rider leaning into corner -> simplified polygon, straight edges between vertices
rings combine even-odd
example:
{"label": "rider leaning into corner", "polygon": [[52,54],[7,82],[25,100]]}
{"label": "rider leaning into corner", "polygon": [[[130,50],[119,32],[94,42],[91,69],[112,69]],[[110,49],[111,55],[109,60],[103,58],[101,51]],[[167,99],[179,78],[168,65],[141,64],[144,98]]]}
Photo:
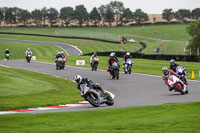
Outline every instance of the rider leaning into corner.
{"label": "rider leaning into corner", "polygon": [[131,57],[130,52],[127,51],[125,55],[123,57],[123,69],[124,67],[124,66],[127,60],[130,59],[132,60],[132,55]]}
{"label": "rider leaning into corner", "polygon": [[94,52],[90,58],[90,63],[91,67],[94,60],[95,56],[99,62],[99,59],[96,52]]}
{"label": "rider leaning into corner", "polygon": [[6,54],[10,54],[9,50],[7,48],[4,53]]}
{"label": "rider leaning into corner", "polygon": [[108,60],[108,66],[107,71],[110,71],[110,68],[113,62],[119,63],[118,64],[120,67],[119,62],[119,61],[116,55],[115,56],[115,52],[111,52],[110,56]]}
{"label": "rider leaning into corner", "polygon": [[175,73],[176,71],[177,66],[179,66],[179,64],[176,64],[174,59],[171,59],[170,62],[170,70],[174,71]]}
{"label": "rider leaning into corner", "polygon": [[25,53],[26,59],[30,53],[31,57],[32,56],[32,52],[29,47],[25,52]]}
{"label": "rider leaning into corner", "polygon": [[83,78],[79,75],[76,75],[75,78],[76,83],[77,81],[77,86],[78,90],[80,93],[81,95],[81,87],[79,87],[83,84],[87,84],[88,87],[94,89],[98,91],[98,90],[104,93],[105,93],[103,89],[102,89],[98,83],[94,84],[93,83],[92,81],[87,78]]}
{"label": "rider leaning into corner", "polygon": [[[171,91],[175,89],[169,85],[168,81],[168,77],[172,75],[173,75],[179,78],[179,75],[175,72],[171,70],[167,70],[169,69],[165,66],[162,68],[163,74],[162,79],[163,79],[165,84],[169,87],[169,91]],[[182,91],[186,92],[187,89],[186,88],[184,83],[180,80],[181,81],[179,81],[182,86],[183,86],[184,90]]]}

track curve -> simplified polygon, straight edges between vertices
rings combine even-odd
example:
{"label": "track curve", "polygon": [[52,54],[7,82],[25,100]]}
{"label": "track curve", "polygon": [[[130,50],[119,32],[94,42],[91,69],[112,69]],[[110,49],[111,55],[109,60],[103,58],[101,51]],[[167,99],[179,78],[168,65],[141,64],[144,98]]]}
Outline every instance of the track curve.
{"label": "track curve", "polygon": [[[167,103],[179,102],[183,102],[200,101],[200,82],[196,81],[188,80],[189,84],[188,86],[189,90],[189,94],[185,95],[182,95],[178,93],[169,92],[167,86],[165,86],[160,76],[155,76],[142,74],[138,74],[134,73],[130,75],[126,75],[120,72],[120,80],[112,80],[108,72],[104,71],[105,70],[92,71],[86,68],[79,68],[70,66],[66,66],[66,69],[59,71],[55,70],[55,64],[49,63],[35,62],[27,63],[21,60],[22,61],[0,61],[0,65],[10,66],[8,67],[23,69],[48,74],[73,80],[75,75],[79,74],[83,76],[93,80],[94,82],[98,82],[103,88],[110,91],[115,94],[115,103],[113,107],[125,107],[130,106],[151,105],[155,105]],[[40,111],[34,112],[36,111],[26,112],[27,113],[34,113],[55,112],[68,111],[85,110],[94,109],[111,108],[104,105],[98,108],[94,108],[90,105],[86,105],[84,106],[71,108],[53,109],[46,111]]]}
{"label": "track curve", "polygon": [[34,41],[22,40],[8,39],[0,38],[0,41],[4,41],[15,42],[30,43],[41,44],[47,45],[51,45],[60,47],[65,50],[68,55],[71,56],[78,56],[82,55],[82,51],[78,48],[74,46],[67,44],[55,42],[50,42],[38,41]]}

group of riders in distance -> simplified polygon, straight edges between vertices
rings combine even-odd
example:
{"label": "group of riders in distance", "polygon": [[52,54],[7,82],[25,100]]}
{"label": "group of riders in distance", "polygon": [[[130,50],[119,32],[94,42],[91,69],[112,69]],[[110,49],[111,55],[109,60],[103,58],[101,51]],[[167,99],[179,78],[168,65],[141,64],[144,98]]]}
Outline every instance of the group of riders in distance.
{"label": "group of riders in distance", "polygon": [[[25,57],[28,63],[30,63],[32,56],[32,52],[29,47],[25,52]],[[8,60],[9,60],[10,56],[10,52],[7,48],[4,53],[5,53],[5,59]]]}

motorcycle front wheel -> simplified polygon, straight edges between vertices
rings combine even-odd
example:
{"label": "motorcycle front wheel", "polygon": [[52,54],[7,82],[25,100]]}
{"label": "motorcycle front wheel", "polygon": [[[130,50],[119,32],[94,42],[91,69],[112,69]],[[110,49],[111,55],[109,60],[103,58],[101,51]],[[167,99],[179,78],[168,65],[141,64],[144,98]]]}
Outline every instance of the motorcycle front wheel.
{"label": "motorcycle front wheel", "polygon": [[95,107],[99,107],[100,105],[100,104],[97,94],[96,94],[92,92],[91,92],[87,94],[86,94],[85,98],[89,103]]}

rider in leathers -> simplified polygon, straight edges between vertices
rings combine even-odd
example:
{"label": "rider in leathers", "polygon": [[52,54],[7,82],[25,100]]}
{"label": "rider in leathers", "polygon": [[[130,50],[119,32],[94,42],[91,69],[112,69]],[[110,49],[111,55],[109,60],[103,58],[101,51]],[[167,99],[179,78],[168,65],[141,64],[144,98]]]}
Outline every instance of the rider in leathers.
{"label": "rider in leathers", "polygon": [[83,84],[87,84],[88,87],[94,89],[99,90],[104,93],[105,93],[103,89],[102,89],[98,83],[94,84],[93,83],[92,81],[87,78],[83,78],[79,75],[77,75],[75,76],[75,80],[77,83],[77,87],[80,93],[81,91],[81,87],[79,87]]}
{"label": "rider in leathers", "polygon": [[170,70],[173,70],[175,73],[176,71],[177,66],[179,66],[179,64],[176,64],[174,59],[171,59],[170,62]]}
{"label": "rider in leathers", "polygon": [[113,51],[110,55],[110,57],[108,61],[108,66],[107,71],[110,71],[110,68],[113,62],[114,62],[118,63],[119,67],[120,67],[118,58],[116,57],[114,52]]}
{"label": "rider in leathers", "polygon": [[126,53],[123,57],[123,69],[125,65],[125,64],[128,59],[131,59],[132,61],[132,55],[131,57],[130,52],[126,52]]}
{"label": "rider in leathers", "polygon": [[25,53],[26,59],[28,58],[28,55],[31,55],[30,58],[32,58],[32,51],[31,52],[30,48],[28,48]]}
{"label": "rider in leathers", "polygon": [[[169,91],[172,91],[174,88],[169,85],[168,81],[168,77],[172,75],[174,75],[179,78],[179,75],[175,72],[171,70],[170,69],[169,71],[167,67],[163,67],[162,69],[163,73],[162,79],[163,79],[165,84],[169,87]],[[179,81],[183,88],[184,88],[184,92],[186,92],[186,88],[184,83],[180,80],[181,81]]]}
{"label": "rider in leathers", "polygon": [[90,64],[92,68],[92,64],[93,62],[95,57],[96,57],[98,62],[97,63],[98,66],[99,59],[96,52],[94,52],[92,56],[90,58]]}

